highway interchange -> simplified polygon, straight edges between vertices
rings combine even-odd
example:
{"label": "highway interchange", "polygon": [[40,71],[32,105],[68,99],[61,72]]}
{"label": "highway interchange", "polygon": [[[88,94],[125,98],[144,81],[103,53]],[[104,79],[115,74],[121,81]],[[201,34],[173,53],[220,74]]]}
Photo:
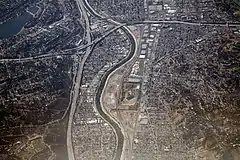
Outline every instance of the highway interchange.
{"label": "highway interchange", "polygon": [[[240,23],[198,23],[194,22],[176,21],[170,21],[172,20],[166,21],[161,20],[159,21],[137,21],[133,22],[121,23],[115,21],[109,18],[105,18],[96,13],[94,10],[89,11],[95,16],[101,19],[104,19],[111,23],[115,25],[115,27],[108,31],[102,36],[91,41],[88,44],[69,49],[63,50],[57,53],[49,53],[41,55],[34,56],[25,58],[14,58],[0,59],[0,63],[9,62],[15,61],[18,62],[35,61],[41,59],[45,59],[59,56],[74,55],[78,55],[79,53],[80,52],[71,53],[65,52],[68,51],[74,50],[78,51],[85,50],[85,49],[97,44],[112,33],[121,28],[124,30],[126,29],[129,30],[127,26],[139,25],[144,24],[180,24],[194,26],[202,26],[221,27],[240,27]],[[89,4],[86,8],[90,9],[90,8]],[[84,4],[88,4],[86,1]]]}
{"label": "highway interchange", "polygon": [[[73,81],[73,86],[71,92],[69,109],[70,111],[68,124],[67,135],[67,147],[69,160],[75,160],[74,155],[72,143],[72,126],[74,115],[81,92],[80,89],[83,70],[86,61],[90,55],[94,47],[104,39],[112,33],[119,29],[125,32],[129,39],[131,43],[131,49],[126,58],[121,61],[113,67],[108,70],[104,75],[100,82],[95,99],[96,108],[99,114],[102,118],[108,122],[108,123],[113,129],[116,135],[117,141],[115,155],[115,160],[121,159],[121,155],[123,150],[124,138],[123,132],[121,127],[118,122],[105,112],[104,107],[101,101],[101,96],[105,88],[106,83],[110,75],[118,68],[129,62],[134,56],[137,52],[137,45],[136,40],[134,36],[128,27],[129,26],[143,24],[178,24],[196,26],[226,27],[239,27],[240,23],[202,23],[179,21],[166,21],[162,20],[158,21],[136,21],[132,22],[120,23],[108,17],[105,17],[96,12],[89,4],[86,0],[76,0],[78,9],[81,14],[81,18],[83,18],[85,22],[85,39],[88,43],[85,45],[81,45],[71,49],[63,50],[58,53],[49,53],[32,57],[23,58],[3,59],[0,60],[0,63],[11,62],[13,61],[20,62],[32,61],[60,56],[73,55],[79,55],[81,50],[85,50],[85,53],[81,60],[79,57],[77,64],[77,69],[74,76]],[[95,17],[99,19],[103,19],[115,26],[104,34],[104,35],[96,39],[92,40],[91,35],[90,27],[90,23],[88,17],[88,13]],[[72,50],[77,51],[71,53],[65,52]]]}
{"label": "highway interchange", "polygon": [[[21,137],[30,136],[27,129],[40,128],[41,133],[37,130],[42,142],[47,149],[40,150],[28,140],[22,140],[4,149],[10,156],[25,157],[25,153],[31,157],[35,156],[39,159],[79,160],[98,159],[114,160],[165,159],[200,159],[212,159],[202,153],[215,154],[206,144],[216,142],[216,146],[221,143],[227,148],[216,148],[216,153],[228,153],[228,145],[233,148],[238,141],[231,142],[237,132],[235,124],[235,117],[226,117],[225,112],[231,111],[235,116],[235,92],[239,77],[238,56],[240,28],[240,22],[230,18],[229,14],[220,15],[223,11],[213,7],[214,3],[202,1],[197,3],[193,0],[181,2],[177,1],[159,4],[154,1],[122,0],[77,0],[71,1],[59,0],[59,6],[53,1],[45,2],[38,7],[44,10],[49,9],[49,13],[39,15],[39,20],[34,27],[27,28],[20,34],[2,41],[0,49],[3,53],[0,62],[2,69],[1,89],[3,105],[13,105],[23,118],[13,119],[10,111],[2,120],[3,124],[2,130],[6,138],[14,137],[20,127]],[[56,13],[63,9],[63,16],[58,19],[50,14],[54,14],[54,7],[59,8]],[[41,19],[41,15],[49,16],[53,22],[45,25],[45,19]],[[51,152],[48,158],[40,158],[46,152]],[[215,124],[215,115],[221,114]],[[217,122],[227,121],[225,126]],[[11,124],[11,130],[6,127],[7,123]],[[234,124],[231,131],[228,124]],[[38,107],[28,107],[39,103]],[[212,126],[217,129],[212,131]],[[228,96],[233,93],[234,97]]]}
{"label": "highway interchange", "polygon": [[74,155],[72,143],[72,126],[74,114],[77,106],[77,101],[80,93],[80,89],[81,81],[82,77],[83,69],[85,62],[89,56],[91,52],[91,48],[89,44],[91,43],[90,27],[88,17],[86,12],[84,8],[81,0],[79,1],[77,1],[78,8],[79,10],[82,14],[85,20],[86,26],[86,36],[87,44],[89,45],[86,50],[86,52],[84,55],[83,59],[81,59],[78,65],[78,70],[76,76],[75,82],[72,84],[74,85],[73,90],[73,96],[71,102],[69,119],[68,123],[67,136],[67,146],[69,160],[70,159],[74,160]]}
{"label": "highway interchange", "polygon": [[[121,61],[112,68],[107,71],[103,77],[100,82],[95,100],[97,110],[101,117],[108,122],[113,129],[116,135],[117,141],[117,145],[115,153],[115,158],[116,160],[121,159],[121,155],[123,148],[124,138],[121,127],[120,127],[119,123],[106,113],[102,105],[101,99],[101,95],[105,87],[105,83],[107,80],[110,74],[117,68],[130,61],[136,52],[136,40],[134,36],[127,26],[110,19],[107,19],[108,21],[109,22],[116,25],[116,29],[115,27],[110,34],[121,27],[122,27],[123,31],[127,34],[129,38],[132,43],[130,52],[126,58]],[[76,80],[74,83],[74,93],[73,98],[71,102],[70,112],[68,125],[67,136],[67,144],[68,154],[69,160],[75,160],[74,155],[72,143],[72,133],[71,135],[72,125],[73,119],[76,108],[76,104],[79,94],[79,90],[81,82],[82,73],[84,64],[87,58],[91,52],[91,48],[89,47],[88,47],[85,55],[82,61],[79,63],[78,72],[76,76]],[[88,46],[91,42],[89,27],[89,20],[88,20],[85,8],[87,8],[90,13],[99,18],[105,18],[98,14],[90,7],[86,1],[78,0],[77,2],[80,12],[82,12],[84,18],[86,22]]]}
{"label": "highway interchange", "polygon": [[[78,71],[76,75],[76,79],[74,81],[73,96],[71,101],[69,121],[68,123],[67,138],[68,154],[69,160],[75,160],[72,143],[72,134],[71,134],[73,118],[76,108],[77,104],[76,104],[80,93],[81,77],[82,77],[83,67],[86,60],[90,54],[95,45],[109,35],[120,28],[125,32],[130,40],[131,44],[131,49],[127,57],[111,68],[106,72],[100,82],[95,99],[96,108],[99,114],[113,129],[116,135],[117,141],[114,160],[118,160],[122,159],[121,156],[123,150],[124,142],[124,135],[121,127],[119,123],[106,112],[102,103],[101,98],[104,88],[105,90],[106,83],[111,74],[118,68],[127,63],[132,59],[137,52],[137,45],[135,37],[127,26],[129,25],[146,24],[180,24],[198,26],[214,26],[223,27],[230,26],[228,27],[240,26],[240,24],[236,23],[197,23],[193,22],[173,21],[145,21],[137,22],[121,23],[117,22],[110,18],[106,18],[95,11],[89,4],[86,0],[76,0],[77,4],[80,12],[81,12],[86,23],[86,33],[87,45],[78,49],[87,49],[83,59],[79,62]],[[103,36],[97,39],[92,41],[90,35],[89,22],[87,14],[87,11],[92,15],[100,19],[105,19],[112,24],[116,26]]]}

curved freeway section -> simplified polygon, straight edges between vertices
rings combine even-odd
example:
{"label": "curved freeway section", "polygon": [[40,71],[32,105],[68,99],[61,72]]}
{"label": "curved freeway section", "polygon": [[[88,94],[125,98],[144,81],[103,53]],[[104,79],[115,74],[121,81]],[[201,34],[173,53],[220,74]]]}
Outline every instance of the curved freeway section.
{"label": "curved freeway section", "polygon": [[[78,70],[76,74],[76,79],[74,84],[73,82],[73,96],[71,102],[69,117],[67,131],[67,143],[68,159],[71,160],[75,160],[72,142],[72,126],[74,114],[77,106],[77,102],[80,92],[80,88],[83,70],[83,68],[87,59],[91,53],[92,50],[91,47],[88,47],[84,56],[80,62],[78,62]],[[79,1],[77,1],[77,5],[80,12],[82,12],[82,14],[85,20],[86,26],[86,36],[87,44],[90,45],[92,40],[91,40],[89,19],[88,18],[87,14],[84,8],[81,0]]]}
{"label": "curved freeway section", "polygon": [[[117,139],[117,145],[114,159],[116,160],[120,160],[122,156],[124,144],[124,135],[122,130],[120,124],[109,115],[105,111],[103,106],[102,105],[101,98],[106,85],[106,83],[111,74],[117,69],[123,65],[129,62],[133,58],[136,53],[137,49],[137,45],[135,37],[133,35],[127,26],[127,25],[146,24],[182,24],[196,26],[214,26],[224,27],[229,26],[227,27],[235,26],[239,26],[239,24],[229,23],[225,24],[213,23],[197,23],[193,22],[175,21],[141,21],[137,22],[127,22],[125,26],[124,24],[121,29],[125,32],[130,40],[132,45],[131,46],[131,50],[127,57],[113,67],[108,70],[101,79],[95,99],[96,104],[96,108],[102,118],[108,122],[111,126],[115,132]],[[88,10],[90,14],[98,18],[107,20],[108,22],[113,24],[116,25],[122,25],[122,23],[117,22],[112,19],[108,17],[107,18],[103,16],[98,13],[91,7],[87,1],[88,0],[83,0],[84,7]]]}
{"label": "curved freeway section", "polygon": [[[132,43],[130,53],[120,62],[106,72],[102,78],[99,85],[95,100],[96,106],[97,111],[98,111],[100,116],[109,123],[109,124],[113,129],[116,135],[117,143],[117,147],[116,147],[114,159],[116,160],[120,160],[122,155],[124,140],[124,136],[121,128],[118,122],[111,117],[111,116],[106,113],[102,107],[101,100],[101,96],[105,86],[105,84],[110,74],[116,69],[120,67],[126,63],[131,60],[136,52],[136,40],[129,29],[125,26],[127,24],[122,24],[114,21],[112,20],[108,20],[112,23],[116,25],[116,26],[105,35],[98,40],[97,40],[95,44],[91,39],[89,26],[89,22],[87,14],[85,8],[87,8],[85,5],[85,1],[83,0],[76,0],[79,11],[82,12],[83,18],[85,19],[86,23],[86,32],[87,32],[86,36],[88,44],[84,47],[86,47],[86,52],[83,58],[79,63],[78,66],[78,70],[76,74],[76,79],[73,85],[73,94],[70,107],[70,111],[67,132],[67,141],[68,159],[71,160],[75,160],[72,142],[72,126],[74,114],[77,106],[77,101],[79,96],[80,90],[79,92],[80,87],[82,74],[84,65],[86,60],[91,53],[93,48],[102,40],[116,30],[120,28],[124,29],[123,30],[127,35]],[[98,14],[94,16],[101,18]],[[93,45],[92,48],[89,46]]]}
{"label": "curved freeway section", "polygon": [[[115,25],[122,25],[121,29],[123,30],[129,39],[131,43],[131,46],[129,54],[121,61],[107,71],[106,72],[101,79],[100,83],[98,87],[97,93],[95,98],[96,108],[100,115],[104,120],[108,122],[113,129],[116,135],[117,140],[117,144],[115,152],[114,160],[120,160],[122,155],[124,143],[124,136],[123,132],[119,123],[106,112],[105,111],[103,105],[102,107],[102,103],[101,98],[106,85],[106,83],[111,74],[112,73],[117,69],[127,63],[133,59],[137,51],[137,44],[136,40],[134,36],[131,32],[128,27],[123,24],[122,24],[111,19],[105,19],[109,22]],[[84,7],[94,16],[98,18],[106,18],[94,11],[94,10],[88,3],[86,0],[83,0]]]}

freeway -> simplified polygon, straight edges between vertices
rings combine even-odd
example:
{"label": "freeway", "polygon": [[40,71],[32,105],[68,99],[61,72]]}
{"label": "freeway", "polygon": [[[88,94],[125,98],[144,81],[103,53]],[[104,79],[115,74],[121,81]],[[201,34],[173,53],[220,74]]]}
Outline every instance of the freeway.
{"label": "freeway", "polygon": [[216,23],[200,22],[194,22],[180,21],[166,20],[162,20],[154,21],[148,20],[146,21],[137,21],[127,22],[126,25],[130,25],[147,24],[180,24],[196,26],[204,26],[221,27],[240,27],[240,23]]}
{"label": "freeway", "polygon": [[89,43],[83,46],[81,46],[73,48],[60,51],[58,52],[60,53],[51,53],[40,55],[30,57],[22,58],[12,58],[0,59],[0,63],[3,62],[15,62],[13,61],[22,62],[33,61],[37,60],[50,58],[60,56],[72,55],[76,55],[80,54],[78,52],[74,53],[67,53],[64,51],[70,51],[75,49],[76,50],[81,51],[79,50],[84,50],[89,47],[97,44],[112,33],[114,32],[125,25],[127,24],[122,24],[113,28],[108,31],[102,36],[98,38],[97,38]]}
{"label": "freeway", "polygon": [[94,11],[90,10],[91,8],[88,3],[84,1],[84,4],[87,5],[86,8],[91,11],[88,11],[92,14],[101,19],[104,19],[110,22],[111,23],[116,25],[115,27],[102,36],[92,41],[86,45],[68,49],[60,51],[60,53],[51,53],[40,55],[35,56],[31,57],[21,58],[16,58],[0,59],[0,63],[3,62],[10,62],[14,61],[23,62],[36,60],[49,58],[58,56],[71,55],[75,55],[79,53],[72,54],[74,53],[64,53],[65,51],[78,50],[83,50],[100,42],[105,38],[115,31],[121,28],[126,32],[129,29],[125,26],[137,25],[146,24],[179,24],[195,26],[203,26],[222,27],[240,27],[240,23],[205,23],[201,22],[199,23],[195,22],[177,21],[167,21],[163,20],[155,21],[136,21],[124,23],[120,23],[112,20],[112,19],[103,17]]}
{"label": "freeway", "polygon": [[[101,79],[97,92],[95,99],[96,108],[99,114],[102,118],[108,122],[113,129],[116,135],[117,141],[117,145],[114,159],[116,160],[120,160],[122,156],[124,140],[124,135],[121,127],[119,123],[106,112],[102,104],[101,97],[106,85],[106,83],[110,75],[117,69],[128,62],[132,60],[132,59],[136,53],[137,46],[136,40],[134,36],[127,26],[129,25],[148,24],[180,24],[196,26],[211,26],[216,27],[214,26],[225,27],[239,27],[240,25],[240,24],[236,23],[197,23],[193,22],[177,21],[149,21],[129,22],[125,24],[124,24],[117,22],[110,18],[106,18],[102,16],[96,12],[94,10],[89,4],[87,1],[88,0],[84,0],[79,2],[93,15],[98,18],[102,19],[106,19],[109,22],[117,26],[121,26],[121,28],[126,34],[130,40],[132,45],[131,46],[131,50],[127,57],[113,67],[108,70]],[[74,160],[74,155],[72,155],[69,159],[73,158],[73,160]],[[73,154],[73,151],[70,152]],[[73,146],[68,146],[71,147]]]}
{"label": "freeway", "polygon": [[[72,142],[72,127],[74,115],[77,106],[77,102],[80,92],[80,88],[82,76],[84,65],[92,50],[91,47],[87,47],[86,52],[84,55],[83,59],[81,60],[80,61],[78,65],[78,69],[76,77],[75,83],[73,83],[73,94],[71,102],[69,118],[67,130],[67,143],[68,159],[71,160],[75,160]],[[85,19],[86,29],[86,37],[88,45],[90,45],[91,41],[90,28],[89,20],[86,12],[84,6],[83,8],[82,0],[76,0],[78,8],[80,12],[82,11],[83,18]]]}
{"label": "freeway", "polygon": [[[172,20],[147,20],[145,21],[138,21],[126,22],[126,26],[130,25],[147,24],[180,24],[196,26],[205,26],[222,27],[240,27],[240,23],[218,23],[200,22],[190,22],[186,21]],[[91,7],[87,1],[88,0],[83,0],[85,6],[90,13],[98,18],[107,20],[109,22],[118,25],[122,23],[117,22],[110,18],[107,18],[103,16],[98,13]]]}
{"label": "freeway", "polygon": [[[77,49],[79,50],[86,49],[86,53],[83,58],[81,62],[78,63],[78,70],[76,74],[76,79],[74,79],[73,88],[73,94],[70,107],[70,112],[68,125],[67,136],[67,140],[68,152],[69,160],[75,160],[72,145],[72,125],[74,113],[76,109],[76,104],[79,96],[80,90],[79,92],[80,87],[82,74],[84,65],[86,60],[89,56],[94,46],[112,33],[120,28],[126,33],[129,38],[131,42],[131,50],[127,57],[106,72],[102,78],[98,87],[97,94],[95,98],[96,106],[97,110],[102,117],[109,123],[114,130],[117,136],[117,145],[115,157],[116,160],[120,159],[123,150],[124,136],[122,132],[121,126],[109,115],[104,111],[101,101],[101,96],[105,87],[106,82],[110,74],[114,72],[118,68],[130,61],[136,52],[136,41],[133,35],[127,26],[131,25],[146,24],[179,24],[197,26],[201,26],[224,27],[239,27],[240,25],[239,23],[200,23],[180,21],[145,21],[121,23],[115,21],[110,18],[106,18],[100,15],[92,9],[86,0],[76,0],[79,9],[82,13],[83,17],[86,22],[86,29],[87,45],[78,47],[71,49]],[[104,19],[111,23],[115,25],[115,27],[103,36],[93,41],[91,40],[88,17],[85,8],[93,15],[99,18]],[[47,54],[37,56],[19,59],[20,58],[14,59],[1,59],[0,62],[20,61],[37,60],[43,58],[47,58],[55,56],[64,55],[70,55],[68,53],[64,53],[54,54],[51,53]]]}
{"label": "freeway", "polygon": [[[136,44],[134,40],[135,39],[131,32],[128,28],[127,25],[150,24],[178,24],[196,26],[203,26],[208,27],[206,26],[217,27],[236,27],[240,26],[240,24],[236,23],[197,23],[193,22],[177,21],[141,21],[137,22],[130,22],[126,23],[126,25],[122,27],[122,29],[128,36],[131,42],[132,46],[131,51],[127,57],[127,58],[122,61],[118,64],[106,72],[100,82],[95,100],[97,110],[101,116],[102,117],[111,125],[115,132],[117,140],[117,146],[114,159],[116,160],[120,160],[123,152],[124,136],[122,129],[118,122],[117,122],[109,115],[104,111],[104,107],[101,102],[101,97],[103,92],[105,88],[105,86],[109,76],[118,68],[120,67],[129,61],[133,57],[136,52]],[[121,23],[117,22],[110,18],[106,18],[97,13],[89,4],[87,0],[83,0],[84,4],[84,5],[89,12],[94,16],[101,19],[105,19],[109,22],[115,25],[121,25]]]}
{"label": "freeway", "polygon": [[131,62],[137,52],[137,43],[135,38],[133,34],[128,27],[124,24],[117,22],[110,18],[106,18],[102,16],[96,12],[94,10],[89,4],[86,0],[83,0],[84,6],[92,15],[98,18],[102,19],[106,19],[108,22],[113,24],[117,26],[122,25],[122,29],[125,33],[129,39],[131,43],[131,48],[129,54],[121,61],[113,67],[108,70],[101,79],[97,92],[95,99],[96,108],[99,114],[104,120],[108,122],[113,129],[116,135],[117,142],[116,147],[114,159],[118,160],[122,159],[122,155],[124,147],[125,142],[123,129],[119,122],[118,122],[106,112],[102,102],[102,95],[108,81],[108,79],[112,73],[114,73],[117,69],[126,64],[129,62]]}

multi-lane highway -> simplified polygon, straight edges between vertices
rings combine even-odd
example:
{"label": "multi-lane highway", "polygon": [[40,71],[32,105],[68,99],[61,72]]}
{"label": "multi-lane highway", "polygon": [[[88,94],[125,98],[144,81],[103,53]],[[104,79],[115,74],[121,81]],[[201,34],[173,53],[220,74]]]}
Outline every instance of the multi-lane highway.
{"label": "multi-lane highway", "polygon": [[91,7],[87,1],[88,0],[83,0],[84,4],[84,5],[89,12],[91,14],[96,17],[101,19],[105,19],[110,23],[116,26],[122,25],[121,26],[123,27],[121,29],[123,30],[129,39],[131,43],[131,48],[129,54],[121,61],[113,67],[108,70],[104,75],[101,80],[99,85],[98,88],[95,100],[96,107],[101,117],[107,121],[113,129],[116,135],[117,142],[116,147],[114,159],[118,160],[122,159],[122,155],[124,147],[124,143],[126,143],[124,138],[125,138],[123,129],[119,122],[118,122],[105,111],[102,101],[102,95],[107,83],[108,83],[108,79],[112,73],[125,64],[131,61],[136,53],[137,53],[137,44],[136,39],[133,34],[128,27],[124,23],[120,23],[110,18],[107,18],[99,14]]}
{"label": "multi-lane highway", "polygon": [[[72,100],[71,101],[70,111],[68,124],[67,133],[67,144],[68,156],[69,160],[75,160],[72,142],[72,125],[75,111],[77,106],[77,102],[80,92],[81,81],[82,77],[83,69],[85,62],[89,56],[91,52],[91,46],[87,47],[86,52],[84,55],[83,59],[81,60],[80,61],[78,65],[78,69],[75,82],[74,83]],[[87,44],[89,45],[91,42],[90,28],[89,21],[87,14],[84,7],[83,8],[82,0],[77,0],[77,5],[80,12],[82,12],[82,15],[85,21],[86,35]]]}
{"label": "multi-lane highway", "polygon": [[[131,43],[131,49],[129,53],[126,58],[125,58],[113,67],[108,70],[101,79],[98,88],[97,93],[95,99],[96,108],[100,116],[109,123],[109,124],[113,129],[116,135],[117,141],[114,160],[120,160],[122,156],[123,149],[124,143],[124,134],[120,124],[112,117],[105,110],[101,100],[101,97],[104,90],[109,77],[115,70],[132,60],[137,51],[137,46],[136,40],[134,36],[127,26],[127,25],[146,24],[180,24],[198,26],[216,26],[225,27],[240,26],[240,24],[235,24],[231,23],[227,24],[209,23],[197,23],[193,22],[173,21],[144,21],[124,23],[120,23],[110,18],[107,18],[97,13],[89,4],[86,0],[77,0],[78,7],[81,11],[86,22],[86,28],[88,45],[90,46],[92,42],[91,41],[88,17],[86,13],[86,9],[90,14],[100,19],[106,19],[110,23],[117,27],[121,28],[129,38]],[[87,51],[83,59],[79,65],[74,88],[74,92],[69,119],[67,139],[68,150],[69,160],[74,160],[74,156],[71,139],[71,133],[73,117],[75,111],[77,104],[76,106],[77,99],[79,95],[80,82],[82,74],[84,63],[91,52],[91,48],[87,46]],[[115,31],[115,30],[103,37],[104,38],[110,34]]]}
{"label": "multi-lane highway", "polygon": [[[49,58],[59,56],[70,55],[74,55],[72,54],[67,53],[64,51],[77,50],[83,50],[89,47],[90,46],[95,45],[100,42],[105,38],[115,31],[121,28],[126,31],[126,29],[129,29],[125,26],[137,25],[142,24],[176,24],[180,25],[180,24],[184,25],[197,26],[201,26],[220,27],[240,27],[240,23],[199,23],[195,22],[177,21],[173,21],[169,20],[165,21],[166,20],[152,21],[136,21],[124,23],[120,23],[115,21],[110,18],[106,18],[100,15],[93,10],[92,12],[90,5],[85,1],[84,0],[84,4],[88,4],[86,6],[86,8],[88,8],[92,14],[101,19],[104,19],[110,22],[111,23],[116,25],[115,27],[102,36],[92,41],[86,45],[64,50],[61,51],[63,52],[55,53],[51,53],[40,55],[35,56],[31,57],[21,58],[16,58],[0,59],[0,62],[8,62],[17,61],[21,62],[30,61],[36,60]],[[79,53],[74,53],[77,54]]]}
{"label": "multi-lane highway", "polygon": [[65,51],[76,50],[76,51],[85,50],[87,48],[97,44],[112,33],[114,32],[125,25],[127,24],[122,24],[113,28],[108,31],[103,35],[100,37],[93,40],[89,43],[83,46],[81,46],[69,49],[63,50],[57,53],[51,53],[40,55],[30,57],[22,58],[12,58],[0,59],[0,63],[3,62],[14,62],[12,61],[20,62],[33,61],[37,60],[50,58],[60,56],[78,55],[79,53],[80,52],[72,53],[68,53]]}

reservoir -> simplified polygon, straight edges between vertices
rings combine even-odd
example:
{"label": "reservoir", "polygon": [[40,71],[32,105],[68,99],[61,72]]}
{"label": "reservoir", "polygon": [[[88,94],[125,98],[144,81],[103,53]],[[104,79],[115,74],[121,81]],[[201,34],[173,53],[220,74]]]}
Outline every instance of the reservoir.
{"label": "reservoir", "polygon": [[23,27],[24,27],[26,23],[30,21],[33,17],[32,15],[26,12],[25,13],[18,17],[16,17],[13,19],[11,19],[1,24],[0,25],[0,39],[5,38],[7,38],[15,35],[20,32]]}

